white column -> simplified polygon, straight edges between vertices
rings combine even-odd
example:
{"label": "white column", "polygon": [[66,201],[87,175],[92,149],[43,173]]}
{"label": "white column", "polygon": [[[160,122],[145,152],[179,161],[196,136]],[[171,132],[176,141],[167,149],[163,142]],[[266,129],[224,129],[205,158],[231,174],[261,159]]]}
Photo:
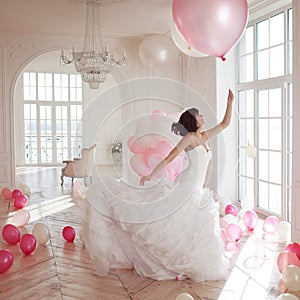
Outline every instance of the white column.
{"label": "white column", "polygon": [[293,54],[294,52],[293,59],[293,176],[292,199],[292,241],[300,243],[300,155],[299,157],[300,149],[300,140],[298,136],[299,129],[300,125],[300,103],[299,99],[300,91],[300,59],[299,55],[300,49],[300,0],[293,0]]}

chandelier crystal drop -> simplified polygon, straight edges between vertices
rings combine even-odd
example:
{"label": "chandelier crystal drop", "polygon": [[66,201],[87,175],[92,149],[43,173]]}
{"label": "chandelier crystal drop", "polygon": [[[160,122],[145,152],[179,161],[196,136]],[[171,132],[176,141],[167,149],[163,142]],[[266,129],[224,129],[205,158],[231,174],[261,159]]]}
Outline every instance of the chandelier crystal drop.
{"label": "chandelier crystal drop", "polygon": [[68,59],[64,52],[61,53],[61,59],[64,64],[70,64],[74,62],[75,68],[77,72],[81,73],[82,79],[85,82],[89,84],[90,88],[95,89],[99,88],[100,84],[106,80],[107,76],[112,70],[114,65],[120,66],[125,64],[126,58],[125,50],[123,52],[123,56],[120,60],[116,60],[113,55],[108,49],[108,47],[103,45],[100,23],[99,7],[104,5],[100,0],[86,0],[87,8],[85,33],[84,46],[82,52],[78,52],[73,50],[71,59]]}

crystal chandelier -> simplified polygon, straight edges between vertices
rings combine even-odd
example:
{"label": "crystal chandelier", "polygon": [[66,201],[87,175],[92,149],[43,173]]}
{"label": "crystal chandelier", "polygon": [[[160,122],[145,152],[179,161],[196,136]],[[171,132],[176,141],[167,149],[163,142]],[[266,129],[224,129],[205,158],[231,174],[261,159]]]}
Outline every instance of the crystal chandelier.
{"label": "crystal chandelier", "polygon": [[97,89],[101,83],[105,81],[109,73],[111,72],[114,65],[121,66],[119,65],[124,65],[126,58],[125,51],[123,51],[123,56],[120,60],[116,60],[111,52],[109,52],[108,47],[103,45],[101,30],[100,25],[99,6],[103,6],[114,2],[124,2],[120,0],[86,0],[87,8],[85,34],[83,51],[79,52],[73,50],[71,59],[68,59],[64,52],[61,53],[61,58],[64,64],[70,64],[74,62],[76,71],[81,73],[82,79],[85,83],[86,81],[92,89]]}

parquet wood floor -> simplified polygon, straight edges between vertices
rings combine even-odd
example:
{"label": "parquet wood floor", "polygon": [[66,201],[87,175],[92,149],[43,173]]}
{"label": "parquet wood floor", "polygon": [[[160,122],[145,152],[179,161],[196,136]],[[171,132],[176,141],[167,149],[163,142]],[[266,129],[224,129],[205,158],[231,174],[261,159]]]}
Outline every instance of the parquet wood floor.
{"label": "parquet wood floor", "polygon": [[[31,193],[28,204],[25,208],[30,212],[31,216],[29,223],[21,229],[21,234],[27,232],[31,233],[33,225],[38,222],[46,224],[50,232],[50,238],[46,245],[38,245],[34,253],[30,255],[24,255],[17,245],[9,245],[0,236],[0,249],[9,249],[14,255],[14,262],[12,266],[6,273],[0,274],[0,299],[28,299],[32,300],[49,299],[70,299],[133,300],[174,300],[178,294],[185,292],[193,296],[195,300],[211,300],[215,299],[226,300],[245,300],[276,299],[279,294],[287,291],[280,279],[280,275],[276,263],[276,256],[283,246],[271,241],[265,241],[267,257],[264,263],[256,268],[246,268],[244,263],[247,256],[244,247],[247,237],[243,237],[240,249],[233,256],[234,265],[230,274],[226,281],[209,281],[198,283],[187,280],[177,281],[173,280],[165,281],[157,281],[135,275],[132,270],[111,270],[108,276],[102,277],[96,275],[94,265],[80,239],[81,220],[78,205],[73,197],[73,189],[71,183],[67,178],[63,189],[60,185],[60,167],[33,167],[31,168],[17,168],[17,177],[29,186]],[[12,202],[4,199],[0,199],[0,229],[11,219],[15,211]],[[74,243],[66,243],[62,236],[62,228],[67,225],[72,225],[76,231],[76,237]]]}

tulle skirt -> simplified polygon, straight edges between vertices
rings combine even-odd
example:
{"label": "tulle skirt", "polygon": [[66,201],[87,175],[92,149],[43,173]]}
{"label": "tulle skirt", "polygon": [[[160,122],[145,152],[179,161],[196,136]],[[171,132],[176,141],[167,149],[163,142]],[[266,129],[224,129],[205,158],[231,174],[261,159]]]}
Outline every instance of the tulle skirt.
{"label": "tulle skirt", "polygon": [[182,185],[182,181],[177,187],[162,183],[150,189],[138,189],[127,185],[113,178],[107,178],[91,187],[80,207],[83,223],[81,236],[95,264],[98,275],[106,276],[111,268],[134,268],[137,274],[159,280],[189,278],[195,281],[214,280],[225,279],[228,272],[228,263],[224,255],[224,246],[221,236],[221,232],[219,224],[219,208],[213,197],[213,193],[207,189],[196,187],[192,188],[186,183]]}

